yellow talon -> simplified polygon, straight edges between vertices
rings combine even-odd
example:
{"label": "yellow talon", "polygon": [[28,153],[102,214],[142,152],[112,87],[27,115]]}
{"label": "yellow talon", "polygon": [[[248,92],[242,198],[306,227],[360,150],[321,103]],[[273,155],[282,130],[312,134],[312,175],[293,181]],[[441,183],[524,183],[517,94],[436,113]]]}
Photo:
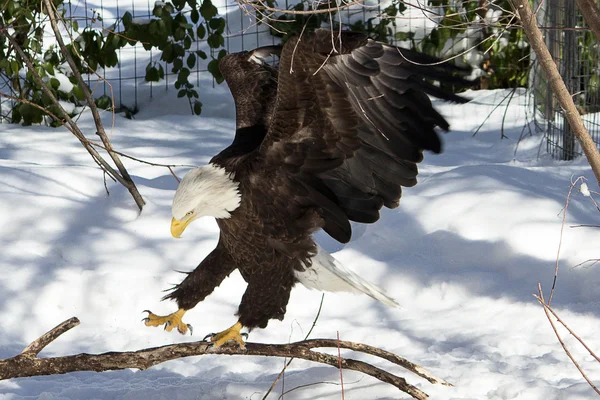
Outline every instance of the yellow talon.
{"label": "yellow talon", "polygon": [[242,336],[240,332],[242,328],[242,324],[238,321],[236,324],[224,331],[210,336],[211,336],[211,341],[214,345],[215,348],[219,348],[224,344],[230,341],[235,341],[239,345],[241,349],[245,349],[245,343]]}
{"label": "yellow talon", "polygon": [[173,313],[166,316],[159,316],[147,310],[144,312],[148,312],[148,316],[145,318],[143,320],[146,326],[154,326],[156,327],[164,324],[164,329],[169,332],[176,328],[182,334],[186,334],[189,328],[190,334],[192,334],[192,326],[183,322],[182,318],[186,311],[181,308],[179,310]]}

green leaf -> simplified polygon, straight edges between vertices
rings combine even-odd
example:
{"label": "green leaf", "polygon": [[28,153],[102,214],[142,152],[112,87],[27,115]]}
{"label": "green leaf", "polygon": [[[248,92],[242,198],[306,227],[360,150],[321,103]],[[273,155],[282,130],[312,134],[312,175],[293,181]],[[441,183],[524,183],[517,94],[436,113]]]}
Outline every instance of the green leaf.
{"label": "green leaf", "polygon": [[148,82],[158,82],[160,79],[158,70],[156,67],[152,66],[152,67],[146,70],[145,80]]}
{"label": "green leaf", "polygon": [[43,64],[44,69],[49,73],[47,74],[53,75],[55,74],[53,65],[49,62],[47,62]]}
{"label": "green leaf", "polygon": [[407,10],[407,6],[405,4],[403,0],[400,0],[398,4],[398,10],[401,14],[405,11]]}
{"label": "green leaf", "polygon": [[19,69],[19,64],[16,60],[12,60],[10,63],[11,71],[11,75],[14,74],[14,75],[18,74]]}
{"label": "green leaf", "polygon": [[213,59],[209,63],[207,67],[208,70],[213,76],[218,83],[221,83],[224,79],[222,75],[218,66],[218,61]]}
{"label": "green leaf", "polygon": [[196,57],[194,53],[190,53],[186,61],[187,66],[191,69],[192,69],[195,67],[196,61]]}
{"label": "green leaf", "polygon": [[173,61],[173,65],[172,72],[176,73],[177,72],[183,67],[183,62],[181,58],[178,58]]}
{"label": "green leaf", "polygon": [[177,80],[182,83],[187,82],[188,78],[190,74],[190,70],[187,68],[182,68],[180,72],[179,71]]}
{"label": "green leaf", "polygon": [[190,48],[192,44],[192,40],[191,40],[190,36],[186,36],[184,39],[184,47],[186,50]]}
{"label": "green leaf", "polygon": [[22,116],[20,112],[20,106],[17,106],[13,108],[11,118],[11,123],[15,124],[21,122],[22,118]]}
{"label": "green leaf", "polygon": [[187,90],[185,89],[181,89],[178,93],[177,97],[180,98],[184,97],[187,93]]}
{"label": "green leaf", "polygon": [[173,44],[173,48],[174,54],[178,57],[184,57],[185,55],[185,49],[179,44]]}
{"label": "green leaf", "polygon": [[163,48],[163,52],[161,58],[162,59],[167,62],[170,63],[172,63],[175,57],[173,50],[173,45],[169,44]]}
{"label": "green leaf", "polygon": [[197,50],[196,52],[197,56],[204,60],[206,60],[207,59],[207,55],[204,51],[200,50]]}
{"label": "green leaf", "polygon": [[122,47],[120,46],[121,42],[121,38],[119,36],[112,34],[110,34],[109,37],[111,40],[111,46],[116,49]]}
{"label": "green leaf", "polygon": [[80,85],[77,85],[73,87],[73,93],[77,99],[81,101],[85,99],[85,96],[83,90],[78,86]]}
{"label": "green leaf", "polygon": [[59,80],[55,78],[51,78],[50,80],[50,84],[52,88],[56,90],[58,89],[60,85],[60,81]]}
{"label": "green leaf", "polygon": [[174,34],[173,32],[173,37],[176,41],[180,41],[184,39],[185,35],[185,30],[179,27],[177,29],[176,27]]}
{"label": "green leaf", "polygon": [[197,24],[199,20],[200,15],[198,10],[197,9],[193,9],[191,12],[190,16],[191,20],[194,24]]}
{"label": "green leaf", "polygon": [[218,13],[218,9],[212,4],[211,0],[204,0],[201,5],[200,8],[200,12],[202,16],[205,20],[209,20],[216,16]]}
{"label": "green leaf", "polygon": [[207,42],[210,47],[215,49],[224,46],[224,38],[221,34],[213,33],[207,38]]}
{"label": "green leaf", "polygon": [[222,33],[224,30],[226,23],[225,25],[225,20],[222,18],[212,18],[208,23],[210,28],[217,31],[218,33]]}
{"label": "green leaf", "polygon": [[206,29],[203,24],[199,24],[201,25],[198,25],[196,33],[198,38],[201,39],[202,39],[205,37],[206,33]]}
{"label": "green leaf", "polygon": [[23,125],[31,125],[34,119],[34,107],[26,103],[23,103],[19,108],[19,112],[23,120]]}
{"label": "green leaf", "polygon": [[41,101],[42,105],[46,107],[54,103],[51,97],[45,92],[43,92],[41,97]]}
{"label": "green leaf", "polygon": [[173,4],[176,8],[179,12],[180,11],[185,7],[186,1],[184,0],[173,0]]}
{"label": "green leaf", "polygon": [[112,106],[112,101],[110,97],[106,95],[104,95],[96,99],[96,104],[98,108],[105,109],[105,110],[111,108]]}
{"label": "green leaf", "polygon": [[202,110],[202,103],[199,101],[195,101],[193,106],[194,114],[199,115],[201,114]]}
{"label": "green leaf", "polygon": [[127,29],[131,24],[133,17],[132,19],[132,14],[129,12],[125,12],[123,15],[122,19],[124,27]]}
{"label": "green leaf", "polygon": [[413,32],[396,32],[394,36],[395,39],[401,41],[413,39],[415,33]]}

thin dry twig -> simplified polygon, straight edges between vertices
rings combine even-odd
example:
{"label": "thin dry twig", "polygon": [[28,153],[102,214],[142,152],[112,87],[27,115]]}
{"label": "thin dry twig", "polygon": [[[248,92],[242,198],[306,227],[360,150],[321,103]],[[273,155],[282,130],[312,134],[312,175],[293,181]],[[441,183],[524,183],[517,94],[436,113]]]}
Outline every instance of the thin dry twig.
{"label": "thin dry twig", "polygon": [[96,133],[102,141],[105,147],[107,152],[120,173],[121,180],[132,196],[140,211],[142,210],[145,203],[134,182],[118,156],[113,150],[109,139],[103,127],[99,111],[89,90],[74,60],[65,45],[58,25],[56,15],[50,0],[42,0],[47,11],[51,26],[56,38],[59,47],[63,55],[67,61],[85,97],[93,117],[97,129]]}
{"label": "thin dry twig", "polygon": [[445,381],[435,377],[420,367],[390,352],[363,344],[331,339],[315,339],[286,344],[268,344],[246,343],[246,349],[241,349],[237,346],[223,346],[217,349],[209,342],[204,341],[175,344],[126,352],[111,352],[100,354],[89,354],[83,353],[69,356],[40,358],[36,356],[44,347],[79,323],[75,317],[59,325],[29,345],[23,353],[8,359],[0,360],[0,380],[22,377],[62,374],[79,371],[94,371],[99,372],[132,368],[144,370],[166,361],[184,357],[211,354],[280,357],[295,357],[336,367],[358,371],[371,376],[381,381],[392,385],[416,399],[426,399],[428,395],[402,378],[372,365],[361,361],[333,356],[312,350],[318,348],[342,348],[377,356],[403,367],[433,383],[449,384]]}
{"label": "thin dry twig", "polygon": [[[295,358],[291,357],[287,362],[271,385],[267,392],[263,397],[262,400],[266,400],[266,399],[275,387],[277,383],[281,378],[284,374],[286,370]],[[304,340],[307,340],[312,332],[320,316],[324,300],[324,292],[322,294],[319,306],[311,327],[304,338]]]}
{"label": "thin dry twig", "polygon": [[339,345],[340,341],[339,331],[337,331],[337,339],[338,347],[337,345],[338,359],[338,365],[340,378],[341,392],[341,396],[342,400],[345,400],[344,385],[343,375],[342,366],[341,350]]}
{"label": "thin dry twig", "polygon": [[582,376],[598,395],[600,395],[600,391],[593,383],[586,374],[568,349],[561,337],[554,322],[551,317],[551,314],[568,330],[570,334],[576,338],[596,360],[600,361],[593,351],[586,345],[584,341],[569,328],[556,314],[551,308],[548,303],[545,302],[541,284],[538,284],[538,289],[539,295],[533,295],[540,303],[543,307],[548,320],[549,321],[556,336],[563,349],[569,358],[576,367]]}
{"label": "thin dry twig", "polygon": [[559,242],[557,250],[556,260],[555,265],[555,271],[552,286],[547,304],[550,305],[552,300],[554,291],[555,291],[559,269],[560,251],[561,253],[563,235],[566,222],[567,212],[572,192],[578,182],[584,180],[584,176],[579,176],[576,180],[571,182],[568,193],[566,197],[565,204],[564,208],[561,211],[562,217]]}

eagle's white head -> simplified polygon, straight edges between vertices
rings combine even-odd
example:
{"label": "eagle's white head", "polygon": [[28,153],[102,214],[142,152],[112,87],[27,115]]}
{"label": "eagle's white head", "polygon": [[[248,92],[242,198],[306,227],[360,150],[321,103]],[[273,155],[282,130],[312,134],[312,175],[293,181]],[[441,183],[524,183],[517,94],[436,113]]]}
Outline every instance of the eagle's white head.
{"label": "eagle's white head", "polygon": [[196,218],[204,216],[211,216],[215,218],[229,218],[231,212],[239,207],[241,199],[237,182],[233,178],[224,168],[212,164],[191,170],[184,177],[177,188],[172,205],[172,215],[171,232],[174,237],[179,238],[188,225]]}

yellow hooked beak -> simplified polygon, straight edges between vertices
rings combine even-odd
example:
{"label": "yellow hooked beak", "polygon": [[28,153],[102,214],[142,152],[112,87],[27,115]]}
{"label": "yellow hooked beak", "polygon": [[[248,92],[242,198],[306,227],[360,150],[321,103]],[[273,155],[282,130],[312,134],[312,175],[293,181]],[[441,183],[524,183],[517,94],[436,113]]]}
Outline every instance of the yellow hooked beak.
{"label": "yellow hooked beak", "polygon": [[171,233],[174,238],[180,238],[182,233],[191,222],[194,218],[189,218],[184,221],[181,221],[175,218],[172,218],[171,227]]}

